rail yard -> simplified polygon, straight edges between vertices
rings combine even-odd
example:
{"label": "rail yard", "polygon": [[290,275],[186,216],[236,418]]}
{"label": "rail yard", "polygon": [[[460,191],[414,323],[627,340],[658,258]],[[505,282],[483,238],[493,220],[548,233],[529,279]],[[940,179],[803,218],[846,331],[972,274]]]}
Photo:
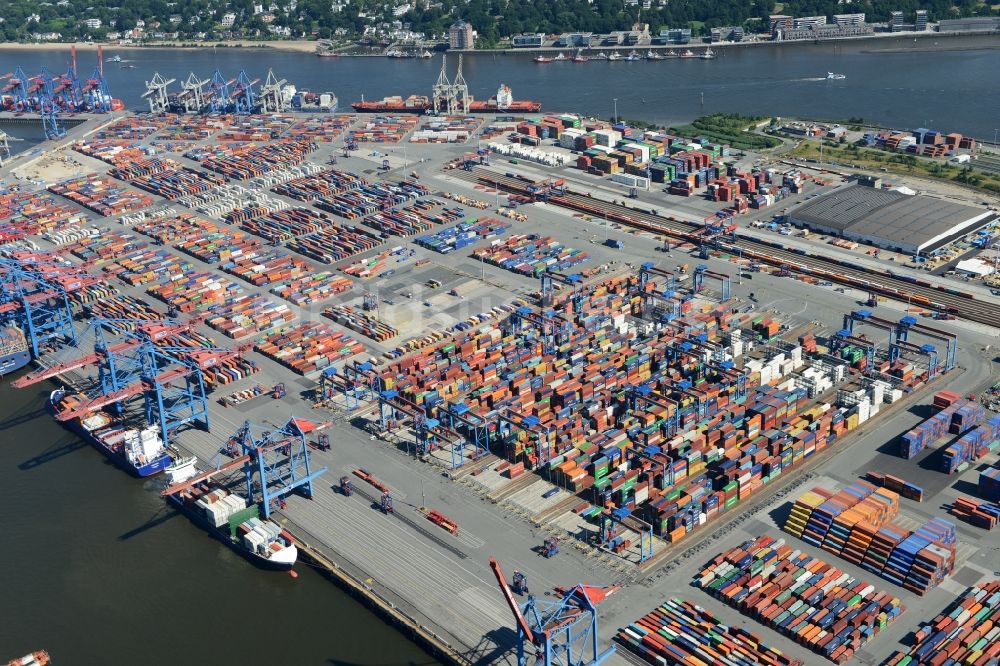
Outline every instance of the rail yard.
{"label": "rail yard", "polygon": [[[51,397],[53,415],[139,477],[188,466],[197,475],[149,486],[180,506],[193,490],[216,488],[200,502],[234,540],[269,537],[255,564],[298,547],[304,566],[318,566],[448,664],[632,663],[875,664],[936,663],[933,651],[967,664],[993,664],[998,656],[996,490],[1000,421],[992,412],[1000,312],[995,295],[956,281],[853,259],[817,243],[785,244],[751,232],[741,214],[714,216],[721,204],[626,188],[556,165],[501,155],[486,144],[518,126],[521,119],[473,117],[429,121],[417,115],[125,113],[74,126],[58,153],[19,158],[4,167],[0,214],[0,317],[22,335],[34,364],[13,385]],[[829,172],[815,172],[817,194],[832,189]],[[46,164],[64,158],[57,177],[46,178]]]}

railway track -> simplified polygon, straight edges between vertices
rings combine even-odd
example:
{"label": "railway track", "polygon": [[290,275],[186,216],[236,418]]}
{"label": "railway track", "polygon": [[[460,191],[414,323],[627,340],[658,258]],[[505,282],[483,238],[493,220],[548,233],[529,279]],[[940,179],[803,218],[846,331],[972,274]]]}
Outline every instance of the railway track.
{"label": "railway track", "polygon": [[[1000,307],[995,303],[977,298],[971,294],[950,287],[936,286],[912,276],[897,276],[887,270],[883,272],[860,268],[847,262],[789,249],[737,233],[734,241],[715,239],[714,244],[724,251],[793,272],[864,290],[869,290],[898,301],[995,327],[1000,327]],[[704,240],[704,225],[657,215],[590,197],[568,189],[564,194],[552,194],[546,199],[549,203],[611,221],[655,234],[668,235],[683,241],[699,244]],[[533,181],[504,175],[479,166],[472,171],[457,170],[450,175],[483,186],[498,187],[508,192],[531,197],[528,187]]]}

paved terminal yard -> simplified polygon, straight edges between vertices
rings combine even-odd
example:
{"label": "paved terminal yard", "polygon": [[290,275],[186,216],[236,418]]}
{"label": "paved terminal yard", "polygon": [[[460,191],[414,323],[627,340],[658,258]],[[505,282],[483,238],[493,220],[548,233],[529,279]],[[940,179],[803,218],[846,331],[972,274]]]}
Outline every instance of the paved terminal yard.
{"label": "paved terminal yard", "polygon": [[[275,517],[354,583],[412,621],[415,634],[431,638],[445,654],[467,663],[516,663],[514,621],[487,562],[495,556],[509,576],[515,569],[526,574],[531,593],[542,599],[556,600],[554,588],[582,583],[622,586],[598,606],[601,645],[609,646],[617,631],[673,596],[684,597],[806,663],[821,663],[821,657],[694,587],[692,581],[712,556],[767,533],[899,597],[907,611],[855,654],[850,663],[880,664],[922,622],[931,620],[968,586],[994,576],[1000,560],[1000,537],[949,517],[946,508],[958,495],[974,496],[980,468],[997,462],[996,452],[952,476],[928,468],[929,449],[909,462],[896,456],[898,435],[920,423],[935,392],[979,393],[996,381],[996,331],[977,324],[951,320],[934,324],[959,336],[956,369],[888,406],[837,443],[787,472],[676,543],[655,535],[652,559],[640,564],[637,531],[622,528],[633,544],[615,553],[592,542],[598,528],[574,511],[582,497],[593,502],[593,493],[559,489],[531,472],[510,479],[498,451],[453,469],[451,453],[442,449],[415,457],[413,432],[407,424],[382,429],[377,404],[366,402],[349,412],[341,394],[317,403],[320,371],[294,374],[287,366],[254,350],[246,352],[260,370],[214,390],[210,397],[210,432],[182,429],[172,442],[180,452],[196,454],[204,466],[218,459],[230,436],[247,420],[265,427],[279,427],[291,417],[329,423],[330,451],[312,450],[312,466],[328,469],[315,485],[312,501],[292,495]],[[563,273],[588,271],[590,285],[634,275],[645,261],[675,273],[685,263],[732,276],[732,305],[781,320],[790,341],[807,330],[822,340],[842,327],[842,314],[858,309],[866,294],[759,272],[742,276],[729,256],[696,257],[695,248],[681,247],[662,253],[659,239],[541,202],[518,207],[526,222],[498,216],[508,197],[474,184],[441,166],[474,148],[474,139],[467,144],[363,143],[345,158],[341,134],[305,157],[307,163],[352,173],[373,181],[399,182],[415,172],[436,203],[434,210],[460,208],[463,219],[492,217],[512,225],[500,236],[477,240],[464,249],[442,254],[414,242],[453,223],[404,237],[390,236],[373,248],[327,264],[303,258],[314,271],[328,270],[352,281],[351,289],[311,302],[282,300],[272,289],[273,283],[254,285],[166,242],[162,247],[190,264],[183,272],[224,276],[246,293],[284,303],[295,319],[277,328],[319,322],[361,343],[365,350],[352,358],[390,363],[384,354],[406,341],[446,329],[515,300],[532,304],[539,280],[495,266],[472,252],[520,233],[549,236],[566,248],[585,251],[590,257]],[[837,490],[873,470],[895,474],[925,489],[923,503],[901,498],[898,524],[910,529],[937,515],[955,521],[958,535],[954,573],[922,598],[780,530],[796,497],[816,485]],[[170,209],[169,217],[188,212],[209,220],[235,239],[240,225],[154,195],[150,205],[104,218],[91,212],[85,226],[148,240],[133,215]],[[130,143],[157,146],[155,156],[199,172],[204,164],[190,157],[193,149],[219,144],[218,136],[177,138],[179,130],[160,129]],[[349,305],[359,312],[366,293],[379,301],[373,316],[396,330],[396,335],[380,341],[322,315],[329,305]],[[716,203],[670,197],[649,205],[686,219],[702,220]],[[169,308],[147,292],[148,284],[112,279],[113,287],[166,317]],[[228,408],[218,402],[224,395],[284,382],[288,395],[276,400],[267,393]],[[233,340],[201,321],[195,330],[224,346],[259,341],[268,331],[260,328]],[[395,513],[384,515],[378,506],[381,493],[353,473],[364,468],[391,489]],[[570,187],[590,186],[595,197],[622,199],[622,190],[582,174],[571,179]],[[494,162],[497,173],[517,172],[537,181],[548,176],[544,167]],[[109,172],[109,163],[69,150],[81,174]],[[877,315],[897,322],[906,312],[906,303],[884,302],[874,309]],[[459,524],[454,536],[425,518],[425,510],[437,510]],[[363,280],[342,270],[366,259],[379,267]],[[561,538],[560,553],[549,559],[538,554],[544,540],[553,535]],[[709,281],[697,301],[708,307],[720,296],[717,285]],[[265,195],[289,208],[312,205],[271,191]],[[357,492],[347,498],[336,490],[342,476],[352,476]],[[45,181],[44,170],[15,161],[11,168]],[[42,359],[48,364],[71,358],[76,352],[64,349]],[[637,660],[621,646],[609,664]],[[346,117],[344,130],[364,124],[365,118]],[[32,235],[40,250],[53,249],[53,243]],[[92,345],[93,335],[83,335],[80,348]],[[624,249],[613,249],[605,240],[620,240]],[[73,133],[88,142],[85,127]],[[86,376],[66,377],[84,385]]]}

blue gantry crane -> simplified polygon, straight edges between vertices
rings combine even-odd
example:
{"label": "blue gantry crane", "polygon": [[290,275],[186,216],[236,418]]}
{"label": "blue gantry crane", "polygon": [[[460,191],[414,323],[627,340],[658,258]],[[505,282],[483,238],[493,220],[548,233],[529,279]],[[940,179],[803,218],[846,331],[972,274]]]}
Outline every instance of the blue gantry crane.
{"label": "blue gantry crane", "polygon": [[560,597],[557,601],[540,600],[530,594],[524,605],[518,603],[498,561],[491,557],[489,563],[504,597],[514,617],[517,631],[517,654],[518,666],[527,666],[530,655],[535,657],[534,663],[541,666],[597,666],[609,658],[616,650],[614,644],[602,651],[599,646],[597,604],[619,588],[587,585],[577,585],[568,590],[560,590]]}
{"label": "blue gantry crane", "polygon": [[76,345],[76,336],[73,325],[73,313],[67,292],[58,284],[46,278],[43,272],[25,266],[14,260],[0,259],[0,315],[7,314],[22,324],[31,346],[33,356],[38,359],[47,346]]}
{"label": "blue gantry crane", "polygon": [[254,90],[254,86],[259,83],[259,79],[251,80],[245,69],[242,68],[233,86],[232,95],[233,110],[236,114],[247,115],[251,114],[259,110],[260,103]]}
{"label": "blue gantry crane", "polygon": [[247,420],[229,440],[246,458],[244,469],[247,497],[260,503],[265,518],[270,518],[274,503],[282,501],[286,495],[295,492],[311,498],[313,490],[313,481],[327,471],[326,466],[316,469],[312,467],[306,433],[316,427],[310,422],[291,418],[282,426],[272,431],[257,427]]}

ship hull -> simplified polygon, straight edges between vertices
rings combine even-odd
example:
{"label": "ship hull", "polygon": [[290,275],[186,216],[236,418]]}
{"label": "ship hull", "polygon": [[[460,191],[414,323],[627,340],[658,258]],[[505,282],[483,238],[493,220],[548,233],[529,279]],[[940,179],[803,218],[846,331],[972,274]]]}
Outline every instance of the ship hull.
{"label": "ship hull", "polygon": [[[133,476],[144,478],[161,474],[174,459],[165,451],[148,463],[141,465],[133,465],[124,454],[107,446],[93,433],[82,426],[77,420],[67,421],[62,424],[87,442],[113,462]],[[50,402],[50,410],[54,407]]]}
{"label": "ship hull", "polygon": [[[493,105],[473,102],[470,108],[470,113],[527,113],[540,111],[542,105],[537,102],[529,102],[516,101],[508,108],[499,108]],[[422,114],[432,110],[432,105],[399,107],[365,103],[356,103],[351,106],[357,113],[411,113]]]}
{"label": "ship hull", "polygon": [[0,358],[0,376],[14,372],[26,366],[31,360],[31,355],[28,349],[8,354]]}
{"label": "ship hull", "polygon": [[293,568],[295,561],[276,561],[262,557],[244,547],[239,542],[232,539],[228,532],[216,527],[195,511],[177,494],[168,496],[168,500],[179,512],[183,514],[196,525],[203,529],[215,538],[243,557],[252,564],[262,569],[276,571],[287,571]]}

